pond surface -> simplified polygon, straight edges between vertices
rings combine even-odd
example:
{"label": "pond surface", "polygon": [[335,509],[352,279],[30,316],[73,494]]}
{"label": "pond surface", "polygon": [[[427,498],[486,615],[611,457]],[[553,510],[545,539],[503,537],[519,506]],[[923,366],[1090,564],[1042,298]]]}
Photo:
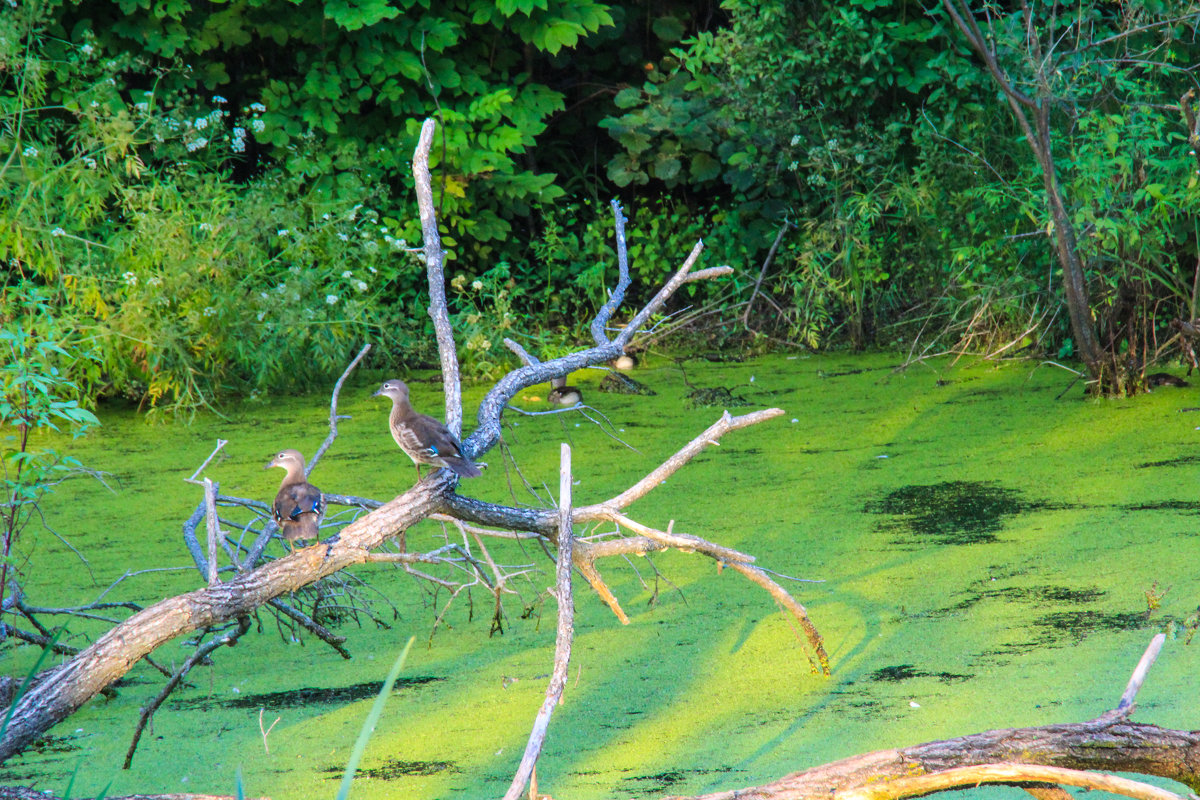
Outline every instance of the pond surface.
{"label": "pond surface", "polygon": [[[782,407],[785,416],[729,435],[630,509],[635,518],[755,554],[761,567],[809,582],[785,582],[825,636],[833,677],[812,676],[803,644],[766,593],[703,556],[675,553],[598,565],[633,621],[623,627],[581,580],[577,584],[576,642],[565,699],[555,714],[538,770],[539,790],[573,800],[689,794],[757,784],[841,757],[989,729],[1087,720],[1114,706],[1150,637],[1191,615],[1200,600],[1198,470],[1200,389],[1163,388],[1133,400],[1086,400],[1064,371],[1028,363],[932,363],[895,371],[901,355],[768,357],[740,363],[688,362],[687,384],[674,362],[655,359],[634,373],[656,396],[598,394],[599,371],[572,376],[629,447],[576,415],[509,417],[506,441],[525,481],[557,487],[558,441],[573,444],[576,504],[596,502],[628,486],[717,419],[722,410],[687,399],[693,388],[724,388],[747,408]],[[164,679],[143,663],[132,669],[115,698],[94,700],[27,753],[0,767],[0,781],[62,792],[79,764],[74,794],[182,791],[233,794],[239,772],[248,796],[331,797],[377,689],[410,634],[418,639],[362,762],[352,798],[495,798],[507,788],[546,688],[554,644],[553,568],[539,547],[490,542],[492,558],[514,567],[536,565],[540,571],[506,600],[503,634],[490,635],[492,596],[477,590],[454,599],[388,565],[357,568],[364,585],[349,588],[377,617],[341,615],[350,661],[306,634],[297,638],[264,612],[236,648],[219,650],[157,714],[128,772],[120,769],[141,706],[157,693]],[[186,482],[221,437],[231,442],[207,472],[227,494],[271,500],[282,472],[262,470],[272,451],[293,446],[310,455],[328,431],[328,395],[316,394],[241,405],[185,424],[150,424],[125,412],[101,412],[104,428],[64,447],[88,466],[107,472],[111,492],[92,480],[72,480],[46,502],[47,520],[89,561],[86,566],[51,533],[31,533],[24,543],[29,603],[50,606],[92,600],[125,572],[189,565],[179,530],[201,496]],[[326,491],[390,499],[412,485],[413,469],[386,432],[386,406],[365,377],[343,392],[341,435],[311,478]],[[1197,728],[1194,675],[1200,673],[1200,644],[1185,647],[1182,632],[1169,641],[1140,695],[1137,719],[1170,727]],[[202,585],[194,569],[130,576],[105,596],[148,603]],[[464,483],[463,493],[506,503],[521,480],[507,457],[493,450],[484,477]],[[4,673],[23,674],[37,656],[34,647],[0,649]],[[407,531],[408,549],[437,547],[443,529],[429,523]],[[438,386],[414,382],[417,409],[440,413]],[[181,639],[154,654],[166,666],[180,663],[193,649]],[[75,622],[69,641],[83,645],[105,627]],[[547,387],[534,387],[519,405],[542,410]],[[1146,595],[1166,593],[1152,612]]]}

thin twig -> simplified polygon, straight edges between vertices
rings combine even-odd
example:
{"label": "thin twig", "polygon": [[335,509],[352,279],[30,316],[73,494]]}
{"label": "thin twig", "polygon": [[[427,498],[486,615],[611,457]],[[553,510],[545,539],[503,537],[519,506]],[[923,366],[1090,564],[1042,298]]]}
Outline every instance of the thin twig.
{"label": "thin twig", "polygon": [[175,673],[155,698],[143,709],[124,760],[123,769],[130,769],[133,757],[145,727],[154,713],[186,676],[192,667],[221,646],[232,645],[250,628],[250,620],[248,616],[243,616],[239,620],[237,629],[215,638],[197,648],[194,652]]}
{"label": "thin twig", "polygon": [[216,446],[207,458],[197,469],[190,478],[185,479],[187,482],[199,485],[203,483],[197,478],[200,474],[214,458],[224,445],[228,444],[228,440],[217,439]]}
{"label": "thin twig", "polygon": [[330,432],[307,463],[305,473],[306,477],[310,474],[317,463],[336,439],[338,434],[338,421],[351,418],[343,415],[338,415],[337,409],[340,393],[344,383],[350,374],[370,351],[373,346],[368,342],[360,350],[343,372],[335,384],[331,395],[329,421]]}

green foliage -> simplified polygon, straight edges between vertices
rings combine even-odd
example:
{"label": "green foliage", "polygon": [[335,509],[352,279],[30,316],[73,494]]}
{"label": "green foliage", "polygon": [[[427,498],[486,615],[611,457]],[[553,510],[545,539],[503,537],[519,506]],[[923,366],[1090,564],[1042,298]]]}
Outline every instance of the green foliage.
{"label": "green foliage", "polygon": [[[779,226],[785,217],[798,225],[776,258],[780,268],[768,285],[777,303],[762,305],[763,323],[813,347],[843,338],[861,346],[913,310],[954,320],[966,300],[987,296],[985,319],[1000,329],[1024,328],[1035,315],[1055,321],[1055,338],[1066,336],[1065,316],[1043,313],[1061,301],[1059,281],[1044,279],[1058,267],[1045,235],[1050,229],[1041,174],[991,78],[946,19],[906,0],[874,0],[747,3],[727,0],[728,25],[691,36],[640,88],[626,87],[613,98],[619,111],[603,123],[623,151],[608,161],[608,177],[618,184],[718,194],[740,217]],[[1023,90],[1063,110],[1054,133],[1059,175],[1083,234],[1080,244],[1092,277],[1096,310],[1114,345],[1132,335],[1118,320],[1134,301],[1146,308],[1167,298],[1157,329],[1196,306],[1191,272],[1179,268],[1195,262],[1197,231],[1192,171],[1178,119],[1164,110],[1189,86],[1186,74],[1197,57],[1180,10],[1148,7],[1126,14],[1084,1],[1072,15],[1038,7],[1036,29],[1055,65],[1046,87],[1022,70],[1032,63],[1020,10],[991,9],[992,33],[1001,59]],[[752,250],[768,240],[762,226],[740,240]]]}
{"label": "green foliage", "polygon": [[8,582],[16,568],[12,560],[21,534],[35,518],[41,518],[40,505],[45,493],[81,467],[78,461],[51,448],[39,446],[37,434],[48,430],[59,431],[64,427],[77,437],[90,427],[99,423],[92,412],[80,406],[78,386],[65,377],[80,364],[94,364],[96,356],[90,342],[80,335],[72,321],[59,315],[48,299],[48,292],[26,281],[4,286],[0,298],[0,465],[3,469],[3,481],[0,485],[0,534],[3,538],[0,556],[0,601],[9,586]]}
{"label": "green foliage", "polygon": [[25,35],[3,39],[14,48],[4,57],[25,60],[27,76],[56,69],[59,83],[86,86],[72,101],[77,123],[68,125],[49,102],[48,82],[20,82],[7,121],[23,134],[4,168],[11,179],[0,183],[0,250],[11,273],[46,286],[46,300],[89,336],[99,361],[77,359],[63,366],[65,378],[78,384],[87,396],[123,395],[152,407],[194,408],[225,392],[303,387],[337,374],[364,339],[382,343],[384,357],[395,357],[419,331],[409,320],[424,288],[423,270],[411,257],[398,220],[376,210],[387,197],[351,173],[341,176],[334,191],[296,175],[270,173],[235,188],[220,167],[245,137],[228,124],[222,98],[202,115],[137,95],[127,101],[107,75],[113,64],[77,46],[74,60],[51,61],[59,42],[30,19]]}
{"label": "green foliage", "polygon": [[[228,98],[226,123],[240,132],[241,149],[225,156],[241,176],[276,170],[338,200],[356,201],[351,192],[361,186],[399,188],[411,186],[410,161],[421,119],[437,115],[443,128],[435,152],[443,182],[439,188],[442,220],[453,238],[482,259],[509,236],[513,219],[526,216],[531,203],[552,201],[561,195],[552,175],[531,169],[524,159],[551,116],[564,108],[562,93],[534,80],[526,55],[554,56],[613,22],[608,6],[598,3],[467,0],[438,4],[354,0],[298,5],[287,0],[256,0],[228,6],[182,0],[165,5],[136,0],[116,4],[103,0],[51,4],[55,35],[74,43],[88,41],[108,55],[128,54],[129,63],[120,71],[127,90],[204,118],[212,95]],[[399,219],[398,206],[389,192],[381,212]],[[407,225],[402,233],[415,239],[418,227]]]}
{"label": "green foliage", "polygon": [[911,126],[911,104],[929,92],[935,74],[927,64],[936,54],[930,42],[937,30],[934,22],[904,0],[836,4],[817,2],[725,3],[731,22],[719,31],[701,33],[686,41],[663,72],[653,72],[641,89],[625,88],[614,100],[626,112],[603,123],[625,150],[609,161],[609,178],[620,185],[684,186],[722,194],[742,230],[736,242],[748,256],[764,253],[784,218],[797,221],[802,233],[788,236],[777,260],[782,270],[769,288],[779,298],[769,323],[786,327],[787,336],[818,347],[840,331],[860,346],[872,338],[872,318],[900,306],[901,269],[926,258],[936,243],[919,229],[930,223],[927,193],[901,167]]}
{"label": "green foliage", "polygon": [[506,371],[511,365],[511,356],[502,339],[524,332],[527,321],[525,314],[515,310],[525,305],[524,287],[511,278],[509,263],[502,262],[468,283],[468,276],[460,274],[450,281],[456,313],[452,315],[452,323],[462,342],[459,354],[464,373],[472,377],[491,377]]}

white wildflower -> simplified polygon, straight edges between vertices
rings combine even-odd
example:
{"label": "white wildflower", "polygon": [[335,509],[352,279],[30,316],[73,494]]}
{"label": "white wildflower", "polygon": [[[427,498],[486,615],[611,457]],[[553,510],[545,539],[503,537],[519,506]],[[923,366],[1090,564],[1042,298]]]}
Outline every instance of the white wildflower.
{"label": "white wildflower", "polygon": [[51,236],[58,237],[66,235],[66,231],[61,227],[55,227],[51,232]]}
{"label": "white wildflower", "polygon": [[22,154],[26,157],[33,157],[37,156],[39,152],[37,148],[31,145],[25,147]]}
{"label": "white wildflower", "polygon": [[207,117],[199,117],[194,121],[193,125],[197,130],[201,130],[205,129],[208,125],[209,121]]}
{"label": "white wildflower", "polygon": [[357,291],[362,292],[368,290],[368,284],[364,281],[358,280],[354,282],[354,287]]}
{"label": "white wildflower", "polygon": [[475,279],[471,285],[473,290],[478,291],[482,290],[485,287],[481,280]]}
{"label": "white wildflower", "polygon": [[203,222],[199,224],[199,230],[203,232],[209,231],[213,230],[211,224],[207,222]]}
{"label": "white wildflower", "polygon": [[147,281],[147,285],[151,287],[157,287],[162,284],[162,280],[160,276],[155,275],[150,277]]}
{"label": "white wildflower", "polygon": [[266,107],[261,103],[255,102],[257,103],[252,103],[249,107],[250,110],[257,113],[262,113],[266,111]]}
{"label": "white wildflower", "polygon": [[215,308],[211,306],[206,306],[202,312],[203,316],[208,317],[214,316],[218,312]]}
{"label": "white wildflower", "polygon": [[136,286],[138,282],[136,274],[131,271],[125,271],[121,277],[125,284],[131,287]]}
{"label": "white wildflower", "polygon": [[353,273],[349,270],[344,270],[341,276],[341,277],[345,278],[349,278],[353,277]]}
{"label": "white wildflower", "polygon": [[190,153],[203,148],[208,144],[208,139],[202,137],[191,141],[185,146]]}
{"label": "white wildflower", "polygon": [[90,169],[97,169],[97,162],[94,157],[86,156],[82,160],[85,165]]}
{"label": "white wildflower", "polygon": [[144,113],[149,111],[149,105],[148,101],[141,101],[134,104],[135,111],[136,110]]}
{"label": "white wildflower", "polygon": [[82,52],[86,55],[90,55],[94,52],[94,47],[89,43],[84,43],[80,48],[81,52]]}
{"label": "white wildflower", "polygon": [[252,130],[256,133],[262,133],[265,129],[265,123],[260,119],[255,119],[250,122],[250,126]]}
{"label": "white wildflower", "polygon": [[228,102],[225,98],[219,95],[214,95],[212,98],[212,102],[215,104],[224,104]]}
{"label": "white wildflower", "polygon": [[347,234],[343,233],[338,233],[337,236],[340,240],[344,242],[349,240],[349,236]]}
{"label": "white wildflower", "polygon": [[331,305],[335,305],[339,299],[337,295],[329,294],[331,295],[327,295],[325,299],[327,304]]}
{"label": "white wildflower", "polygon": [[289,229],[284,228],[277,231],[277,236],[281,237],[288,236],[290,232]]}
{"label": "white wildflower", "polygon": [[265,311],[261,311],[257,313],[257,319],[260,323],[265,317],[266,313]]}

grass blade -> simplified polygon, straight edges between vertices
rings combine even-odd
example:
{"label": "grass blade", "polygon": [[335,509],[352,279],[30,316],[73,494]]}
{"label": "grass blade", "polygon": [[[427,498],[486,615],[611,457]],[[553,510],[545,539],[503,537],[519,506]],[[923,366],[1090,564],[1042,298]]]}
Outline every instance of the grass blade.
{"label": "grass blade", "polygon": [[84,760],[81,758],[77,763],[71,774],[67,785],[63,795],[63,800],[70,800],[71,795],[76,778]]}
{"label": "grass blade", "polygon": [[404,664],[415,637],[410,638],[391,669],[380,692],[377,696],[356,741],[349,760],[337,795],[337,800],[346,800],[360,761],[375,726],[381,717],[385,703]]}

